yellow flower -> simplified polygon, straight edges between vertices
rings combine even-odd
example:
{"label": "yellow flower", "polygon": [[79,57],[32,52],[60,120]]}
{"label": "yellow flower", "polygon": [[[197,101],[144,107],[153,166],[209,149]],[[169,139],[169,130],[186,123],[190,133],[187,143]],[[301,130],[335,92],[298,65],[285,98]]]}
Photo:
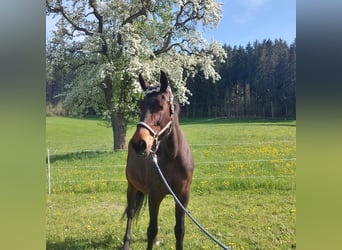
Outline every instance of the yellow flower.
{"label": "yellow flower", "polygon": [[228,245],[230,247],[234,247],[235,245],[235,243],[233,242],[229,242]]}

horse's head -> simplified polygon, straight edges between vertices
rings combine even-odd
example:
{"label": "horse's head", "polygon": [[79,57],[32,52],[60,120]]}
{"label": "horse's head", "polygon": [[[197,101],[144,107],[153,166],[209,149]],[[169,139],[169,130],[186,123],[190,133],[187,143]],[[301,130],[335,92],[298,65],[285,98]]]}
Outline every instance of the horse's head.
{"label": "horse's head", "polygon": [[157,150],[160,139],[170,133],[172,129],[172,120],[174,112],[174,98],[165,72],[161,71],[160,80],[160,84],[154,85],[147,83],[140,73],[139,80],[141,87],[145,93],[144,98],[140,104],[140,121],[137,126],[137,128],[131,140],[132,146],[136,153],[143,156],[147,156],[151,152]]}

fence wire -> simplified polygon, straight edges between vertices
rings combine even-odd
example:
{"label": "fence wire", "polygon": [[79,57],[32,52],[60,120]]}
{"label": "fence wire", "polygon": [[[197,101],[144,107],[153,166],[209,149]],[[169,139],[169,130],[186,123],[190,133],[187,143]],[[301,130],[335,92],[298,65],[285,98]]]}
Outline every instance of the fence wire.
{"label": "fence wire", "polygon": [[[54,185],[58,186],[63,185],[72,185],[86,183],[125,183],[127,179],[123,178],[95,179],[81,180],[83,179],[66,180],[57,173],[54,177],[52,173],[59,170],[63,171],[82,170],[91,170],[93,169],[97,171],[100,169],[106,169],[125,168],[126,165],[122,164],[118,164],[116,165],[100,165],[92,166],[88,165],[80,166],[52,166],[50,170],[51,177],[50,177],[52,181],[50,185]],[[194,182],[198,181],[215,180],[229,180],[236,179],[234,180],[243,179],[260,179],[258,180],[267,179],[296,179],[295,173],[290,175],[251,175],[247,176],[239,175],[215,176],[211,176],[197,177],[194,174],[193,180]],[[198,162],[194,165],[207,165],[216,164],[220,165],[223,164],[246,163],[269,162],[279,162],[296,161],[296,158],[277,158],[275,159],[261,159],[239,160],[232,160],[212,161],[208,161]],[[49,186],[50,191],[52,186]]]}

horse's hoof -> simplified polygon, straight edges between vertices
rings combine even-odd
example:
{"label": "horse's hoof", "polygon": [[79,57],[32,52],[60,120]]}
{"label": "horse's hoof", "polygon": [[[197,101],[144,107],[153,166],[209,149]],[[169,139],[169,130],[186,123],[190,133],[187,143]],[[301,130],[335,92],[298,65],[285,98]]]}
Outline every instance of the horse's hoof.
{"label": "horse's hoof", "polygon": [[160,242],[157,238],[155,241],[154,239],[154,245],[156,246],[160,246]]}

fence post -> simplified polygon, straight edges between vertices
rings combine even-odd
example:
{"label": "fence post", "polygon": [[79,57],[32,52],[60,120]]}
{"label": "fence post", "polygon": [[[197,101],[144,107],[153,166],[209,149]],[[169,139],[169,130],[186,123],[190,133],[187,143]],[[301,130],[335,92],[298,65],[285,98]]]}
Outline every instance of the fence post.
{"label": "fence post", "polygon": [[51,183],[50,168],[50,156],[49,149],[47,149],[47,153],[48,167],[48,193],[50,196],[51,192]]}

